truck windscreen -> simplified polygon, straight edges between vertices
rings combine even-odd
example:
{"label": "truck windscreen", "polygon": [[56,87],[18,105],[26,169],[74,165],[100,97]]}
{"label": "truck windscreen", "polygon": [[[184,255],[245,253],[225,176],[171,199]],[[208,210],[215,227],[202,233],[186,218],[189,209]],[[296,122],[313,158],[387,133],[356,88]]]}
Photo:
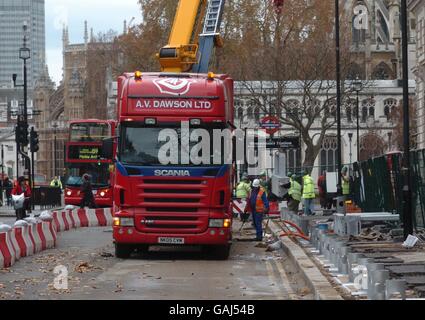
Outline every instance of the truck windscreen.
{"label": "truck windscreen", "polygon": [[[128,165],[151,166],[171,165],[182,166],[218,166],[224,164],[224,143],[221,143],[218,148],[213,142],[214,131],[221,131],[224,129],[220,126],[211,126],[199,128],[191,128],[187,131],[183,130],[180,125],[155,126],[142,126],[135,124],[129,124],[121,127],[121,133],[119,158],[122,163]],[[175,133],[175,138],[172,143],[179,161],[166,164],[161,156],[161,151],[163,155],[166,144],[170,145],[170,139],[163,140],[164,135]],[[194,130],[200,129],[205,133],[203,137],[192,141]],[[194,153],[193,148],[199,145],[201,141],[208,144],[206,148]],[[203,156],[204,162],[193,161],[192,154]],[[186,154],[191,155],[188,157],[184,156],[186,160],[182,159],[182,154]],[[186,145],[184,141],[188,142]]]}

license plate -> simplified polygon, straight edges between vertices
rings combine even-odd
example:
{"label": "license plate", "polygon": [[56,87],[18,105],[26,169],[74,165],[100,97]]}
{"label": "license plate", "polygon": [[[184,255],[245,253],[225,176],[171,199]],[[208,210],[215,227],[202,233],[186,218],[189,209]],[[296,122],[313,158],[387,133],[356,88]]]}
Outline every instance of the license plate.
{"label": "license plate", "polygon": [[158,239],[158,243],[161,244],[184,244],[184,238],[177,238],[163,237],[159,237]]}

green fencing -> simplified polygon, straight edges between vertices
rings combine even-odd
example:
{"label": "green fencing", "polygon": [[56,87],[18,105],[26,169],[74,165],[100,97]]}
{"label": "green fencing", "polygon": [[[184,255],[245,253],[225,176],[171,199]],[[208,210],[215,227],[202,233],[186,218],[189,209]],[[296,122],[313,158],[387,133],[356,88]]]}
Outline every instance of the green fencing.
{"label": "green fencing", "polygon": [[[399,153],[382,156],[358,163],[353,163],[352,174],[353,178],[352,183],[352,194],[354,202],[365,212],[386,212],[399,213],[402,220],[403,212],[403,187],[402,160],[402,154]],[[425,150],[411,151],[412,199],[412,208],[414,219],[414,223],[416,227],[425,227]]]}

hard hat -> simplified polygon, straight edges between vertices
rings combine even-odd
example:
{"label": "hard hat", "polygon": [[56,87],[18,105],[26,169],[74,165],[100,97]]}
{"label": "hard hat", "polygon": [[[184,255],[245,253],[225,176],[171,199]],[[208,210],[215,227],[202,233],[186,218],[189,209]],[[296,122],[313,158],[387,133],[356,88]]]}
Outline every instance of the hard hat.
{"label": "hard hat", "polygon": [[262,171],[260,175],[260,177],[264,176],[268,176],[267,175],[266,171]]}
{"label": "hard hat", "polygon": [[259,179],[255,179],[253,182],[252,186],[253,188],[257,188],[260,187],[261,183],[260,185],[260,180]]}

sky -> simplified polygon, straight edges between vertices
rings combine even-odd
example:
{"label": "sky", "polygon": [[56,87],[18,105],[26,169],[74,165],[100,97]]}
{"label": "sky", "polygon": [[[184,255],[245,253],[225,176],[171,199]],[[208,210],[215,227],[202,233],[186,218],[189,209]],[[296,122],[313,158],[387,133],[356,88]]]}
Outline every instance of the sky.
{"label": "sky", "polygon": [[63,24],[68,24],[70,43],[80,43],[84,42],[84,21],[88,20],[89,37],[90,35],[90,28],[93,28],[95,35],[101,32],[106,32],[112,29],[120,33],[123,31],[123,24],[126,19],[128,24],[132,18],[135,18],[134,23],[140,23],[142,19],[140,9],[137,0],[45,0],[46,16],[46,56],[49,69],[49,73],[53,81],[58,85],[62,77],[62,34]]}

